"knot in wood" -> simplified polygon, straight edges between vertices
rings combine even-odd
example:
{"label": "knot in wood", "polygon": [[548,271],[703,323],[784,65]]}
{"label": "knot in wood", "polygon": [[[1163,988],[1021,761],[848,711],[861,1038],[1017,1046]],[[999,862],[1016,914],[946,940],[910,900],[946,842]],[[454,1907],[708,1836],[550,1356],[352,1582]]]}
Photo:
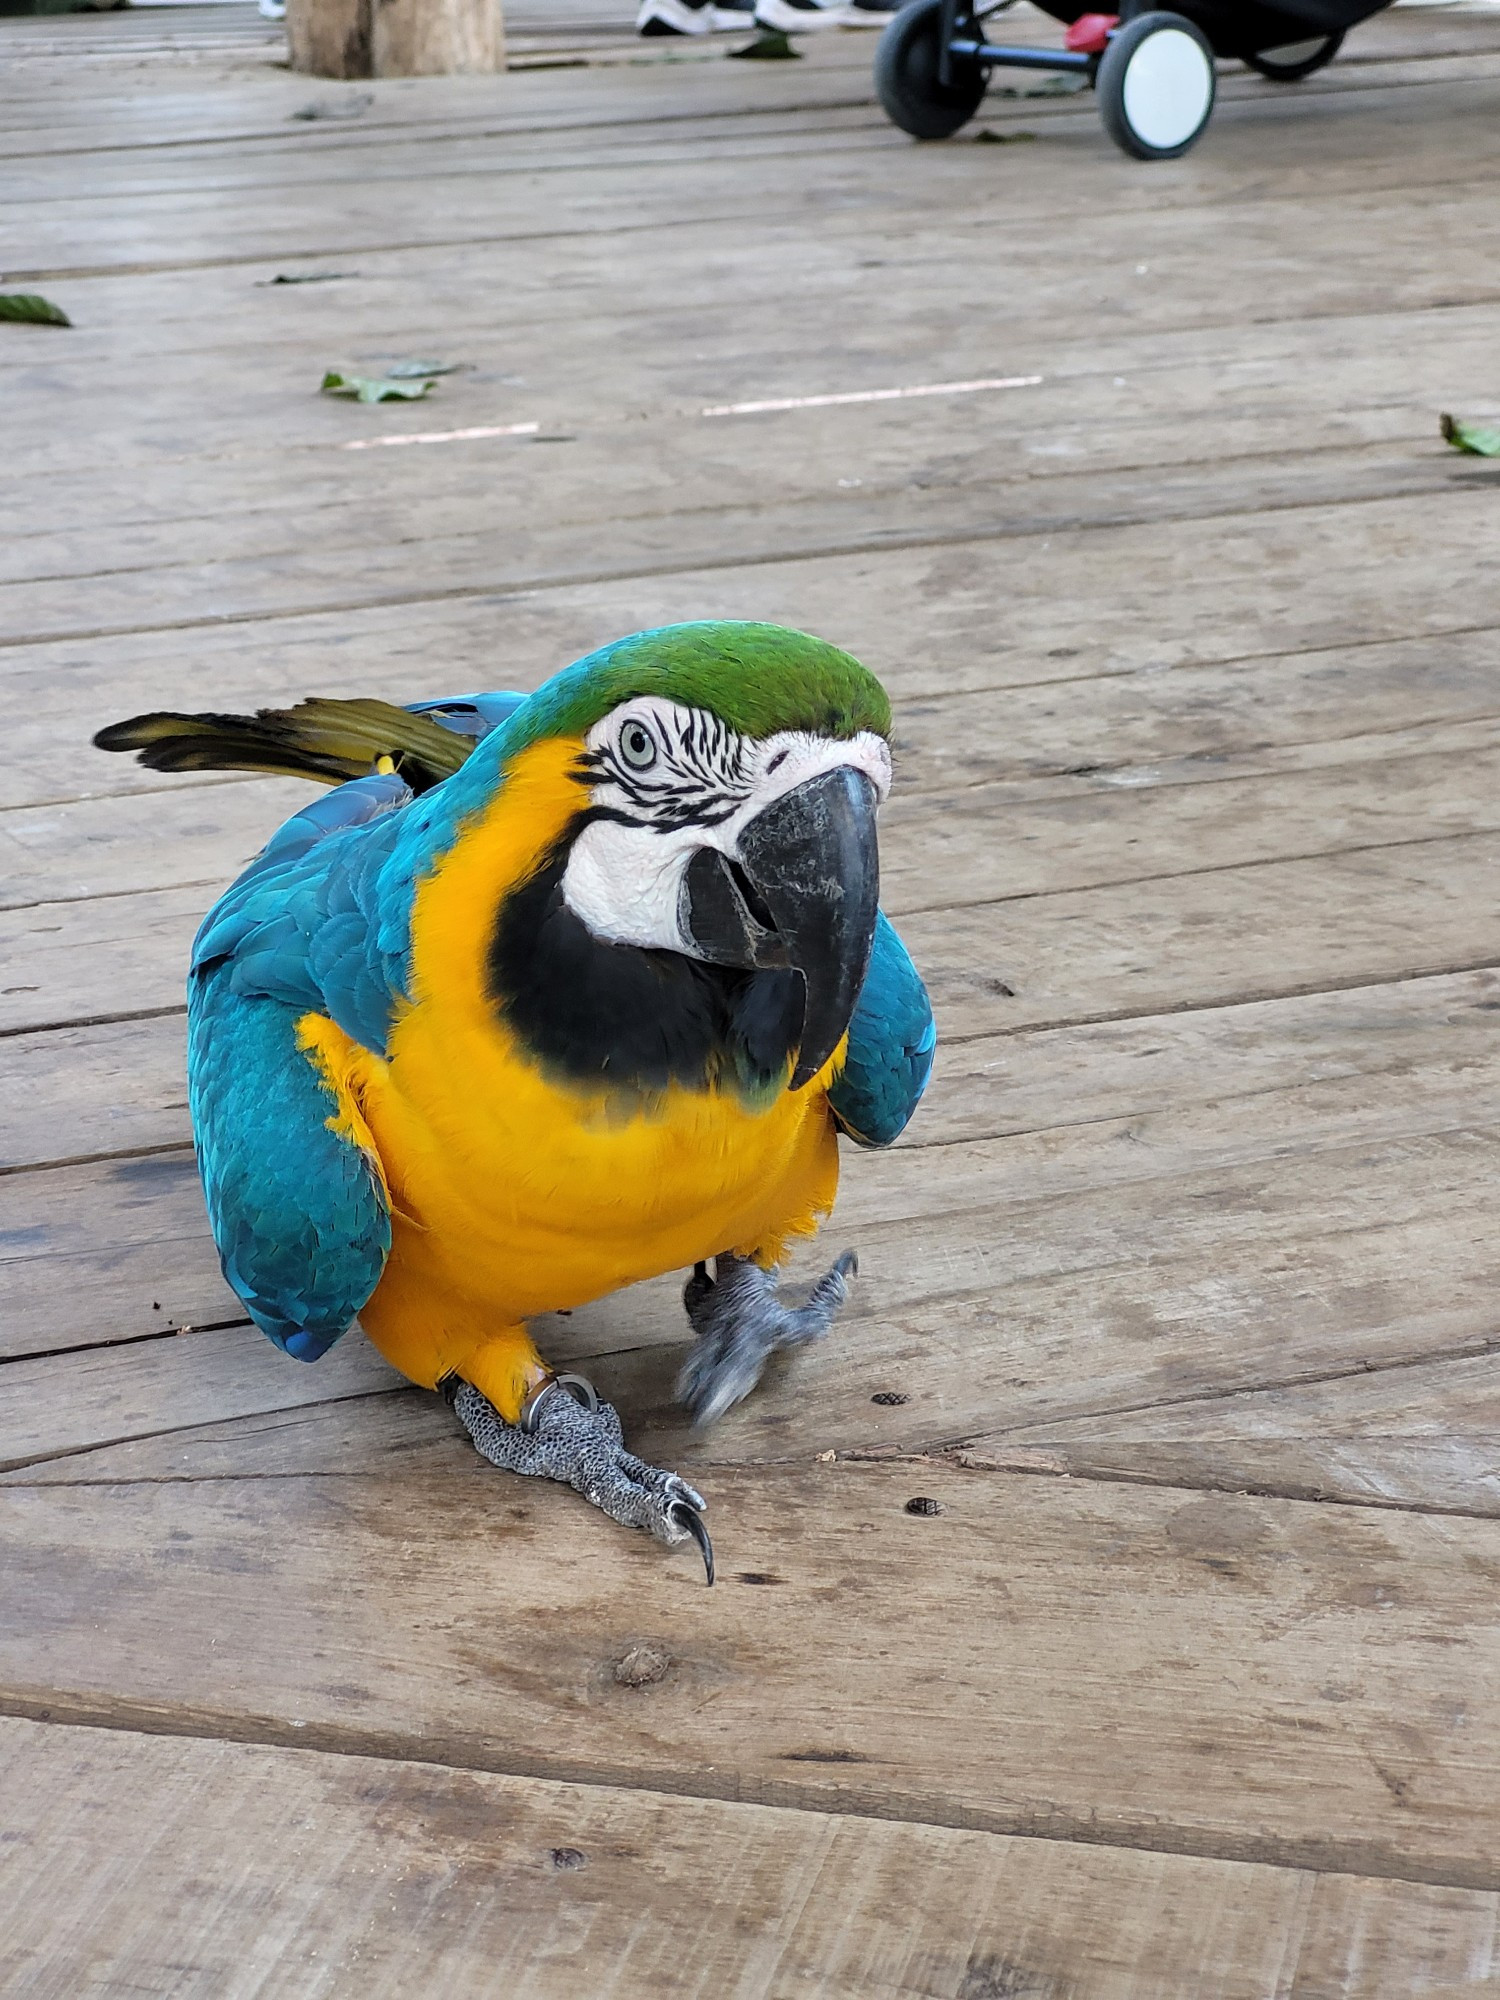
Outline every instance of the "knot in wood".
{"label": "knot in wood", "polygon": [[613,1674],[615,1681],[622,1686],[639,1687],[655,1683],[664,1678],[671,1665],[670,1656],[658,1648],[645,1643],[631,1648],[615,1663]]}

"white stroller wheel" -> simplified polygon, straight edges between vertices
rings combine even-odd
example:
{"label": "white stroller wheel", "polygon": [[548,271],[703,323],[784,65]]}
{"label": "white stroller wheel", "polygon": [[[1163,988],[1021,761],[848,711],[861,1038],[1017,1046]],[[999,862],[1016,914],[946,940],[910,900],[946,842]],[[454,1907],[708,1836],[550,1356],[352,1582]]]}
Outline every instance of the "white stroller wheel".
{"label": "white stroller wheel", "polygon": [[1212,49],[1199,28],[1185,17],[1164,11],[1135,17],[1113,36],[1101,59],[1096,81],[1102,119],[1112,139],[1128,153],[1142,159],[1178,157],[1189,149],[1205,128],[1214,106],[1216,78]]}

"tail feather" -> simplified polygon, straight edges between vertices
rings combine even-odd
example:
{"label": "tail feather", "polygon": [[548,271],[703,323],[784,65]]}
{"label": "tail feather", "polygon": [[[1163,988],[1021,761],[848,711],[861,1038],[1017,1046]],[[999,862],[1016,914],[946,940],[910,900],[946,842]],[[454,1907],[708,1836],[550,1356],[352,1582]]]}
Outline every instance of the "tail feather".
{"label": "tail feather", "polygon": [[93,739],[95,746],[106,751],[137,752],[139,764],[158,771],[240,770],[306,777],[335,786],[382,768],[395,769],[414,791],[424,791],[459,770],[473,746],[473,739],[418,713],[375,699],[310,698],[289,709],[263,709],[253,715],[159,712],[145,714],[102,728]]}

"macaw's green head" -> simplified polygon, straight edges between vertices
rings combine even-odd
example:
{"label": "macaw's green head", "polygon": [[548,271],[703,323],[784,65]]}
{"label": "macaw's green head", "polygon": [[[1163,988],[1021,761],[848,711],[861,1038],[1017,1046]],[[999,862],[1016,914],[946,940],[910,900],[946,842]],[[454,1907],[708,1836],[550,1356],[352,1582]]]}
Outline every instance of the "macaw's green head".
{"label": "macaw's green head", "polygon": [[[732,974],[778,974],[765,990],[795,994],[793,1089],[822,1070],[848,1028],[870,958],[878,899],[876,812],[890,785],[890,706],[880,683],[852,657],[813,637],[766,624],[704,621],[633,635],[569,667],[527,702],[505,744],[506,760],[545,737],[582,739],[575,777],[584,795],[558,859],[554,895],[594,941],[673,955]],[[731,983],[749,1007],[743,977]]]}

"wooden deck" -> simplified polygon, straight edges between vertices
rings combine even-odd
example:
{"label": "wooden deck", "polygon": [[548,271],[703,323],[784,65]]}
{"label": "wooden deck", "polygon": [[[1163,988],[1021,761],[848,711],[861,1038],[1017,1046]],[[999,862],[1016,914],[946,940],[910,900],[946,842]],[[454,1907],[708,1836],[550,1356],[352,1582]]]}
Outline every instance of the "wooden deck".
{"label": "wooden deck", "polygon": [[[933,1996],[939,2000],[1304,2000],[1500,1994],[1500,470],[1446,452],[1436,415],[1500,404],[1500,13],[1405,9],[1362,30],[1331,73],[1289,92],[1228,72],[1211,134],[1187,161],[1143,169],[1109,147],[1086,100],[994,98],[970,137],[915,149],[871,105],[866,35],[780,65],[632,45],[604,7],[511,19],[526,69],[501,79],[376,84],[358,117],[296,119],[362,93],[291,76],[249,7],[4,24],[5,286],[54,296],[76,329],[0,328],[4,421],[0,979],[0,1988],[9,2000]],[[158,781],[86,747],[96,725],[141,708],[531,684],[595,642],[657,620],[722,613],[810,626],[865,657],[897,699],[900,776],[884,834],[887,900],[930,978],[944,1039],[938,1080],[907,1144],[850,1160],[831,1242],[860,1250],[859,1296],[836,1337],[700,1443],[669,1399],[684,1328],[669,1280],[546,1329],[543,1343],[618,1400],[640,1447],[688,1470],[710,1497],[721,1585],[557,1491],[508,1483],[352,1336],[316,1370],[279,1358],[222,1285],[200,1209],[183,1102],[181,976],[197,916],[302,792],[278,781]],[[424,405],[369,410],[318,397],[321,370],[408,355],[462,362]],[[715,418],[732,403],[1034,375],[1029,387]]]}

